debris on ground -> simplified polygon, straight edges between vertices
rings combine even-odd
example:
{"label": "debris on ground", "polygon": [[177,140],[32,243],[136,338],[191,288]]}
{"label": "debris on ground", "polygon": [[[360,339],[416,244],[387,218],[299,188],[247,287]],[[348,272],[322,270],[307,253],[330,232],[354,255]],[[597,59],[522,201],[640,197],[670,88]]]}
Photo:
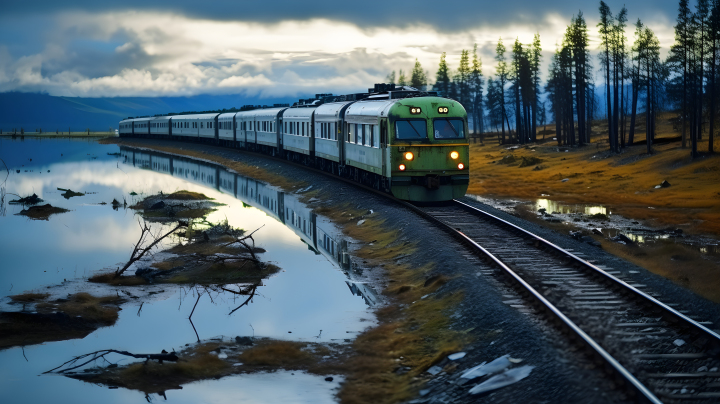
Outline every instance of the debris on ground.
{"label": "debris on ground", "polygon": [[36,205],[44,201],[40,198],[34,193],[32,195],[14,200],[9,201],[8,203],[11,204],[17,204],[30,206],[32,205]]}
{"label": "debris on ground", "polygon": [[86,194],[82,193],[73,191],[69,189],[57,188],[57,190],[65,192],[60,195],[62,196],[66,199],[70,199],[72,197],[83,196]]}
{"label": "debris on ground", "polygon": [[501,374],[492,377],[484,382],[479,384],[471,389],[470,388],[469,394],[479,394],[498,389],[515,383],[529,376],[534,366],[525,365],[521,367],[510,369]]}
{"label": "debris on ground", "polygon": [[157,222],[161,222],[174,221],[178,219],[193,219],[206,217],[210,213],[215,211],[216,207],[223,205],[212,200],[212,199],[201,193],[182,190],[169,194],[161,193],[147,197],[133,205],[129,207],[139,212],[145,219]]}
{"label": "debris on ground", "polygon": [[37,206],[32,206],[27,209],[23,209],[18,215],[26,216],[34,220],[49,220],[50,215],[68,212],[69,210],[63,208],[55,207],[49,204]]}

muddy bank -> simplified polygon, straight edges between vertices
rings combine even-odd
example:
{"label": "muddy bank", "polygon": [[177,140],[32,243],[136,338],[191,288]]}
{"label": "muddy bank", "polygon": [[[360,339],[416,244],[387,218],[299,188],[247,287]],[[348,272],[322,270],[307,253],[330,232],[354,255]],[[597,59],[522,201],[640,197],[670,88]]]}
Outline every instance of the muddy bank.
{"label": "muddy bank", "polygon": [[156,222],[172,221],[180,219],[196,219],[205,217],[217,209],[221,204],[213,201],[205,195],[201,193],[182,190],[167,194],[162,193],[155,195],[148,196],[129,207],[136,211],[145,219]]}
{"label": "muddy bank", "polygon": [[49,220],[50,216],[62,213],[68,212],[70,210],[62,208],[53,206],[49,204],[41,205],[32,206],[26,209],[21,210],[18,214],[29,218],[35,220]]}
{"label": "muddy bank", "polygon": [[118,296],[105,296],[99,297],[84,293],[79,293],[63,298],[48,301],[50,294],[27,293],[10,297],[15,304],[32,305],[35,311],[5,312],[0,312],[0,349],[16,346],[26,346],[51,341],[60,341],[70,339],[83,338],[99,328],[112,325],[117,321],[120,305],[126,301]]}
{"label": "muddy bank", "polygon": [[[182,389],[182,385],[202,380],[216,379],[233,375],[274,371],[280,368],[290,371],[302,371],[317,375],[326,376],[326,382],[333,382],[335,378],[331,376],[346,372],[348,366],[346,361],[350,354],[347,344],[334,344],[282,341],[244,336],[228,339],[218,339],[189,345],[178,351],[173,349],[169,357],[170,361],[151,360],[119,366],[114,362],[103,366],[66,371],[76,363],[69,364],[54,372],[89,383],[140,391],[146,395],[154,394],[165,395],[165,391]],[[103,357],[113,361],[128,357],[111,353]]]}

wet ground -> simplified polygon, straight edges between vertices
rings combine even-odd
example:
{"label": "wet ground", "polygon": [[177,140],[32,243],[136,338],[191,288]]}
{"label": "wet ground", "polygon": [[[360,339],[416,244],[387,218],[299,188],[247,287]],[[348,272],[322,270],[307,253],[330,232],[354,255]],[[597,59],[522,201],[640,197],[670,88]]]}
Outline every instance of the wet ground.
{"label": "wet ground", "polygon": [[[52,215],[46,220],[35,220],[19,215],[23,205],[7,204],[5,216],[0,216],[3,258],[0,264],[0,311],[20,311],[29,307],[11,303],[8,296],[30,291],[49,293],[56,298],[80,291],[101,294],[103,286],[86,283],[86,278],[99,271],[114,269],[126,261],[141,231],[135,213],[124,207],[147,195],[185,190],[203,193],[223,205],[205,219],[212,224],[226,219],[230,225],[251,231],[260,228],[255,235],[256,244],[266,250],[260,257],[280,267],[281,272],[264,281],[251,303],[231,315],[227,314],[241,302],[232,293],[201,297],[190,322],[187,318],[198,298],[194,289],[164,285],[152,285],[120,288],[130,292],[115,326],[102,328],[82,339],[0,350],[0,389],[5,403],[26,402],[119,402],[146,401],[140,392],[102,387],[58,376],[37,376],[73,357],[100,349],[120,349],[143,354],[176,349],[198,340],[250,336],[299,341],[347,343],[376,321],[371,309],[378,296],[364,284],[355,283],[346,252],[347,245],[331,222],[313,214],[300,200],[300,195],[287,194],[258,181],[231,173],[217,166],[106,145],[91,140],[17,139],[0,138],[0,155],[10,170],[5,184],[8,200],[35,194],[45,202],[70,211]],[[168,402],[221,402],[251,398],[256,402],[332,402],[339,379],[327,383],[322,377],[298,372],[244,375],[188,384],[182,390],[167,392]],[[68,197],[67,189],[85,195]],[[165,248],[179,240],[167,239]],[[121,204],[114,210],[113,199]],[[117,358],[121,365],[128,360]]]}
{"label": "wet ground", "polygon": [[[467,195],[467,197],[489,205],[497,209],[510,213],[514,213],[519,209],[534,213],[539,218],[552,223],[564,223],[579,230],[584,230],[591,234],[595,229],[607,237],[612,238],[623,235],[640,247],[677,244],[698,252],[707,258],[720,263],[720,240],[709,235],[689,234],[685,230],[692,229],[690,225],[671,228],[653,226],[613,213],[609,207],[601,205],[569,204],[549,199],[541,198],[532,201],[484,197],[476,195]],[[622,243],[627,243],[622,239],[616,239]]]}

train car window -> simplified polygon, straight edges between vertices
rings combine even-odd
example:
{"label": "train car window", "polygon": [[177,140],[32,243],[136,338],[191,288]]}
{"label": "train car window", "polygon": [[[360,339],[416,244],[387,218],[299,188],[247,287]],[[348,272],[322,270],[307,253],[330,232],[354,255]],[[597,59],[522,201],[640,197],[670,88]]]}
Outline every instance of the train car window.
{"label": "train car window", "polygon": [[200,122],[200,128],[204,128],[204,122]]}
{"label": "train car window", "polygon": [[405,139],[410,140],[423,139],[427,139],[427,125],[426,120],[420,119],[414,120],[398,120],[395,122],[396,136],[397,139]]}
{"label": "train car window", "polygon": [[301,136],[305,136],[305,123],[301,123]]}
{"label": "train car window", "polygon": [[372,147],[376,147],[377,137],[375,133],[376,127],[375,125],[369,125],[370,135],[370,144],[368,144]]}
{"label": "train car window", "polygon": [[347,130],[347,142],[352,142],[353,137],[352,132],[354,125],[347,123],[346,122]]}
{"label": "train car window", "polygon": [[436,118],[433,122],[434,129],[433,132],[435,139],[452,139],[463,138],[465,137],[464,128],[464,123],[462,119],[440,118]]}

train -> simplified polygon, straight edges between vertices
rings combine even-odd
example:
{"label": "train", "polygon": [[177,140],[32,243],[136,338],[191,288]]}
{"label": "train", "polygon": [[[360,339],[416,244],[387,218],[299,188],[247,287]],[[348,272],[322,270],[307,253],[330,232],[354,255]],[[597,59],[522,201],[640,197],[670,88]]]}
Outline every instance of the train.
{"label": "train", "polygon": [[398,199],[414,202],[442,202],[465,196],[469,183],[469,150],[467,112],[458,101],[408,87],[382,83],[369,88],[368,92],[338,96],[319,94],[313,99],[301,100],[290,106],[262,108],[226,113],[209,113],[131,118],[119,122],[119,137],[148,137],[201,142],[263,153],[317,168],[391,194]]}
{"label": "train", "polygon": [[230,171],[219,165],[184,157],[180,157],[158,152],[149,152],[120,146],[120,159],[123,164],[172,176],[213,189],[224,194],[229,195],[242,202],[244,206],[254,207],[292,230],[315,254],[323,256],[340,269],[349,277],[346,283],[352,294],[362,297],[367,305],[374,306],[378,304],[379,298],[376,291],[369,285],[359,280],[362,275],[362,268],[353,262],[349,253],[348,243],[329,220],[318,215],[301,201],[297,195],[284,192],[268,184]]}

